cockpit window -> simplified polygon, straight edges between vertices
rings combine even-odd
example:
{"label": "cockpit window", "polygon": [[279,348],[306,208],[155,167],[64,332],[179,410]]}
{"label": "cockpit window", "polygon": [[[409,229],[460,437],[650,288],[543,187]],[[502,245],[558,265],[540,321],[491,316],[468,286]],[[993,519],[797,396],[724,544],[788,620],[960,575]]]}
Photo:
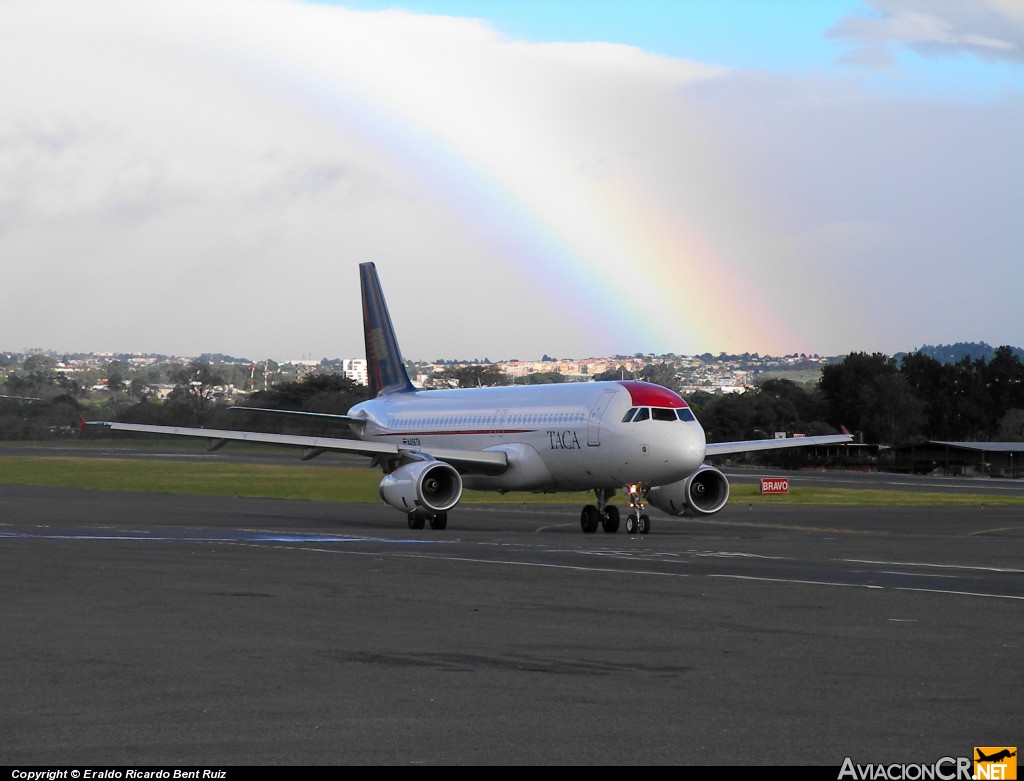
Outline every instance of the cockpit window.
{"label": "cockpit window", "polygon": [[629,409],[625,414],[622,420],[623,423],[634,423],[652,419],[658,421],[676,421],[693,422],[696,418],[689,408],[676,408],[643,407]]}

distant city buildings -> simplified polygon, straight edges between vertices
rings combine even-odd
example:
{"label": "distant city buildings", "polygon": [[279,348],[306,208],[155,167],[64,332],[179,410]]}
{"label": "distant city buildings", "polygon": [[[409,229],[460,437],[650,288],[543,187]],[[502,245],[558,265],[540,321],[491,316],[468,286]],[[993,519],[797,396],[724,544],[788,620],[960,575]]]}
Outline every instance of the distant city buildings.
{"label": "distant city buildings", "polygon": [[[582,359],[553,359],[546,356],[541,360],[408,362],[410,376],[416,388],[450,387],[452,372],[471,366],[485,366],[505,376],[510,383],[546,381],[586,382],[595,379],[640,379],[648,377],[662,384],[673,384],[685,395],[701,392],[717,394],[740,393],[753,386],[762,375],[781,376],[805,374],[804,381],[813,381],[830,359],[818,355],[762,356],[755,354],[713,356],[707,353],[699,356],[636,354],[629,356],[590,357]],[[141,378],[155,398],[164,398],[173,387],[168,374],[196,361],[208,362],[231,379],[217,391],[226,396],[237,396],[282,382],[299,381],[313,373],[339,373],[360,385],[368,385],[367,362],[362,358],[312,360],[306,358],[277,362],[204,355],[199,358],[160,355],[100,353],[67,355],[39,349],[20,353],[0,353],[0,383],[7,374],[22,372],[28,364],[36,370],[43,368],[52,375],[99,393],[109,391],[108,375],[117,374],[118,384]]]}
{"label": "distant city buildings", "polygon": [[367,363],[365,359],[343,359],[342,364],[343,373],[345,377],[361,385],[368,385],[368,378]]}

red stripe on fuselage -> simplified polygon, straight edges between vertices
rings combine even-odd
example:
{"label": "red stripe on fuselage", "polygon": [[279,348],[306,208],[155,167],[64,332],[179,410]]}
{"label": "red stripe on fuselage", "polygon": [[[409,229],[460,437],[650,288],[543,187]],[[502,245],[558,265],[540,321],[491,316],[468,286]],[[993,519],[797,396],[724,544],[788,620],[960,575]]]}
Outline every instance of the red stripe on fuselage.
{"label": "red stripe on fuselage", "polygon": [[620,384],[629,391],[633,406],[672,408],[684,408],[688,406],[686,402],[678,394],[664,387],[650,383],[635,381],[621,381]]}
{"label": "red stripe on fuselage", "polygon": [[503,434],[521,434],[534,433],[534,430],[524,430],[497,428],[490,429],[468,430],[442,431],[419,431],[397,432],[385,432],[378,436],[386,436],[417,437],[427,436],[474,435],[489,435],[499,432]]}

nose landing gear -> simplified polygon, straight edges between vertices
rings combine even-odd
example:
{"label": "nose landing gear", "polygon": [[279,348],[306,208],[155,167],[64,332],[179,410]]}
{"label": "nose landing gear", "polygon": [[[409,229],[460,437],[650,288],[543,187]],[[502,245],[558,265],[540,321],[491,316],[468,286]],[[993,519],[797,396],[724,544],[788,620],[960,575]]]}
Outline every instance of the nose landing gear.
{"label": "nose landing gear", "polygon": [[647,488],[639,484],[627,486],[627,492],[630,502],[630,512],[626,521],[626,527],[627,533],[645,535],[649,533],[651,528],[651,522],[649,517],[644,511]]}
{"label": "nose landing gear", "polygon": [[[620,526],[620,513],[616,506],[607,504],[608,500],[615,495],[615,489],[595,489],[596,505],[586,505],[580,515],[581,527],[584,533],[594,533],[600,524],[606,533],[616,533]],[[629,514],[626,519],[626,533],[645,535],[650,532],[651,524],[649,516],[644,512],[647,487],[640,484],[632,484],[625,489],[629,498]]]}

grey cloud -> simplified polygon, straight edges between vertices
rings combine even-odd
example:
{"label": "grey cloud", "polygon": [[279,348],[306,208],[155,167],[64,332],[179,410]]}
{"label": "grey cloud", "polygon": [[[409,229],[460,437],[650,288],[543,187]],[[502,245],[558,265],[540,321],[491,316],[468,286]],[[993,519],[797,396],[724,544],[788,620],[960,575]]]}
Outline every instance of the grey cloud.
{"label": "grey cloud", "polygon": [[867,4],[875,11],[872,15],[851,15],[842,20],[826,34],[854,46],[846,60],[868,66],[883,66],[892,63],[893,47],[905,46],[924,56],[932,57],[970,54],[986,60],[1024,62],[1024,6],[1014,0],[867,0]]}

